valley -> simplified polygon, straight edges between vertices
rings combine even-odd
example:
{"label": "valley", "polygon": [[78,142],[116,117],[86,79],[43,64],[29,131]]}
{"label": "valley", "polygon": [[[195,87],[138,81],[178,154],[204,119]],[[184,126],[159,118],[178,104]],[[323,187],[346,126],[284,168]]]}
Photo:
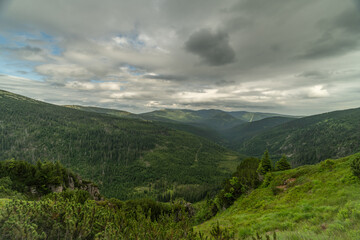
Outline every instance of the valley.
{"label": "valley", "polygon": [[[1,152],[0,209],[8,209],[8,217],[0,219],[5,227],[10,219],[20,217],[21,211],[9,211],[16,206],[11,199],[22,201],[24,211],[32,212],[35,222],[50,217],[34,210],[36,202],[49,209],[53,213],[69,214],[71,210],[63,203],[70,200],[72,208],[77,208],[94,221],[99,216],[91,215],[91,211],[103,212],[113,224],[120,215],[148,218],[146,211],[161,211],[151,216],[143,230],[136,229],[140,222],[135,222],[128,230],[145,238],[154,239],[162,232],[149,232],[149,226],[156,226],[156,218],[167,229],[179,239],[202,239],[206,236],[212,239],[247,239],[264,236],[280,239],[313,239],[332,236],[343,239],[353,239],[357,234],[357,200],[359,179],[354,176],[351,170],[359,151],[359,109],[352,109],[299,118],[259,113],[230,113],[217,110],[190,111],[186,110],[164,110],[141,114],[133,114],[125,111],[92,107],[69,106],[56,106],[4,91],[0,91]],[[80,228],[81,233],[90,236],[95,233],[106,234],[103,230],[109,227],[105,221],[99,229]],[[118,222],[113,236],[130,237],[118,226],[130,226],[130,222]],[[274,169],[281,156],[294,168],[287,170]],[[267,151],[271,172],[258,172]],[[48,221],[52,224],[60,224],[63,229],[56,233],[61,235],[68,228],[60,217]],[[173,222],[175,211],[185,211],[187,217]],[[13,228],[0,228],[3,234],[15,234]],[[74,216],[73,221],[85,227],[81,216]],[[42,223],[38,222],[39,230],[52,237]],[[28,229],[27,219],[20,226]],[[76,230],[70,235],[80,237]],[[344,220],[348,221],[346,225],[338,223]],[[328,159],[342,157],[336,161]],[[347,229],[346,233],[340,229]]]}

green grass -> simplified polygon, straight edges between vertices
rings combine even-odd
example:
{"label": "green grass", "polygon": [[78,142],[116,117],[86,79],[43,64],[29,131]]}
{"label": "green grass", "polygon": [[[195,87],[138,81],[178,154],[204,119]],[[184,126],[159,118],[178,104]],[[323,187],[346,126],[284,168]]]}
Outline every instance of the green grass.
{"label": "green grass", "polygon": [[[249,194],[238,199],[233,206],[217,215],[212,219],[196,227],[195,230],[209,234],[212,227],[219,222],[221,227],[231,229],[239,239],[248,238],[258,233],[263,234],[277,232],[278,239],[356,239],[356,236],[360,236],[360,180],[353,176],[350,169],[350,162],[356,155],[336,160],[329,160],[313,166],[306,166],[282,172],[273,173],[273,179],[268,186],[262,186]],[[294,182],[287,184],[285,191],[276,187],[283,185],[286,179],[297,178]]]}

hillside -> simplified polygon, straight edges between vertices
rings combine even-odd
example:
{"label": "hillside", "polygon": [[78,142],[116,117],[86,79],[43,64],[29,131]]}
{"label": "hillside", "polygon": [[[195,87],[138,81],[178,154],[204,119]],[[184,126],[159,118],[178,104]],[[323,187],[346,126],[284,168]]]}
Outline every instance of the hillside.
{"label": "hillside", "polygon": [[360,214],[360,180],[351,173],[350,162],[355,158],[360,158],[360,153],[337,160],[328,160],[312,166],[304,166],[286,171],[273,173],[271,180],[265,181],[262,186],[247,195],[241,197],[229,208],[210,220],[196,227],[195,231],[201,231],[209,234],[210,230],[219,223],[221,229],[226,228],[234,233],[240,239],[249,239],[257,233],[263,236],[267,233],[272,237],[274,230],[278,239],[357,239],[360,234],[359,226]]}
{"label": "hillside", "polygon": [[198,110],[200,111],[177,109],[165,109],[137,115],[142,118],[150,120],[154,120],[164,122],[172,122],[185,123],[189,125],[197,126],[201,125],[218,131],[229,128],[244,123],[245,121],[239,119],[223,111],[210,109],[211,110]]}
{"label": "hillside", "polygon": [[239,151],[245,154],[259,156],[267,147],[271,154],[276,155],[286,154],[289,158],[294,166],[317,163],[322,160],[329,158],[336,158],[345,156],[360,151],[360,108],[332,112],[306,117],[285,123],[279,126],[267,130],[244,142]]}
{"label": "hillside", "polygon": [[293,116],[280,114],[274,113],[268,113],[256,112],[238,111],[230,111],[232,112],[228,112],[228,113],[236,118],[240,119],[244,121],[249,122],[257,121],[268,118],[277,117],[283,117],[294,118],[298,118]]}
{"label": "hillside", "polygon": [[159,124],[137,119],[121,118],[108,115],[82,111],[53,105],[37,101],[4,91],[0,91],[0,160],[12,159],[25,160],[33,163],[39,159],[60,162],[85,178],[92,180],[99,184],[102,194],[108,197],[117,197],[123,199],[142,197],[149,197],[167,200],[171,195],[185,198],[192,201],[199,200],[209,192],[213,191],[238,163],[238,155],[205,139],[183,132],[170,129]]}
{"label": "hillside", "polygon": [[102,108],[98,107],[83,106],[75,105],[66,105],[63,107],[66,107],[79,110],[90,112],[97,113],[107,114],[119,117],[136,117],[136,115],[129,112],[113,109]]}
{"label": "hillside", "polygon": [[244,141],[248,140],[260,133],[266,131],[266,130],[294,120],[296,118],[282,117],[271,117],[251,122],[245,123],[223,131],[221,135],[228,140],[229,147],[235,150],[239,150],[241,147]]}

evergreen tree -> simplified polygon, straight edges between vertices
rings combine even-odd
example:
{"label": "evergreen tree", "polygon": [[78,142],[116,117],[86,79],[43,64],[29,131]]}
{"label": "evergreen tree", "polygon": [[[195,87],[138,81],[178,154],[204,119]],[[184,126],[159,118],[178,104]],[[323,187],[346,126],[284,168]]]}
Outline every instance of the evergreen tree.
{"label": "evergreen tree", "polygon": [[272,166],[271,161],[270,159],[268,150],[266,150],[263,155],[262,157],[258,168],[257,171],[260,175],[264,175],[268,172],[272,171]]}
{"label": "evergreen tree", "polygon": [[275,165],[275,170],[278,171],[282,171],[286,170],[291,169],[291,165],[290,164],[287,160],[286,156],[284,155],[283,154],[281,158]]}

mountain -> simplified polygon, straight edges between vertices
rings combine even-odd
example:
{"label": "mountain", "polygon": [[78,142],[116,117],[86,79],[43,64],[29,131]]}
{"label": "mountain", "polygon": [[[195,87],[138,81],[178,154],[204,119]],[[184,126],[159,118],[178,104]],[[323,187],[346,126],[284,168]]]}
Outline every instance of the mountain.
{"label": "mountain", "polygon": [[296,118],[293,116],[280,114],[274,113],[268,113],[256,112],[238,111],[231,111],[233,112],[228,112],[228,113],[236,118],[240,119],[244,121],[249,122],[258,121],[266,118],[277,117],[285,117]]}
{"label": "mountain", "polygon": [[189,125],[198,126],[205,126],[213,129],[217,131],[233,127],[234,126],[245,122],[223,111],[214,109],[194,111],[195,110],[170,109],[164,109],[142,114],[139,114],[139,116],[145,119],[166,122],[173,122],[184,123]]}
{"label": "mountain", "polygon": [[223,137],[228,140],[228,145],[231,149],[238,150],[240,149],[244,141],[248,140],[260,133],[266,131],[266,130],[280,125],[292,121],[296,118],[282,117],[270,117],[256,121],[245,123],[226,130],[221,133]]}
{"label": "mountain", "polygon": [[95,107],[88,106],[70,105],[66,105],[63,107],[66,107],[79,110],[90,112],[98,113],[107,114],[119,117],[136,117],[136,115],[129,112],[124,111],[120,110],[111,109]]}
{"label": "mountain", "polygon": [[239,151],[245,154],[259,156],[267,148],[271,154],[279,156],[285,154],[289,157],[293,165],[296,166],[307,164],[313,164],[325,159],[342,157],[360,151],[360,108],[355,109],[345,110],[326,113],[302,118],[291,121],[265,131],[244,142]]}
{"label": "mountain", "polygon": [[4,91],[0,91],[0,160],[5,160],[13,158],[34,163],[39,159],[60,162],[82,176],[99,184],[100,189],[104,196],[125,199],[143,197],[160,198],[164,200],[172,196],[184,197],[189,200],[194,201],[201,199],[208,193],[214,190],[223,179],[228,176],[240,160],[237,154],[203,138],[185,132],[174,130],[159,123],[136,119],[117,117],[109,115],[77,110],[45,103]]}
{"label": "mountain", "polygon": [[84,111],[100,113],[121,117],[135,118],[158,122],[165,126],[175,129],[191,133],[211,140],[231,148],[237,151],[242,142],[267,129],[288,121],[298,118],[298,117],[283,115],[272,113],[248,112],[244,111],[228,112],[214,109],[202,110],[166,109],[140,114],[134,114],[119,110],[94,107],[88,107],[69,105],[68,107]]}
{"label": "mountain", "polygon": [[[358,239],[360,232],[358,227],[360,212],[360,180],[353,175],[350,166],[353,159],[360,158],[360,153],[337,160],[327,160],[315,165],[304,166],[294,169],[272,173],[261,186],[236,200],[232,206],[201,225],[195,227],[195,231],[199,231],[209,235],[217,236],[220,232],[226,233],[225,229],[235,234],[236,239],[273,239],[274,231],[277,239]],[[256,237],[257,234],[263,238]]]}

